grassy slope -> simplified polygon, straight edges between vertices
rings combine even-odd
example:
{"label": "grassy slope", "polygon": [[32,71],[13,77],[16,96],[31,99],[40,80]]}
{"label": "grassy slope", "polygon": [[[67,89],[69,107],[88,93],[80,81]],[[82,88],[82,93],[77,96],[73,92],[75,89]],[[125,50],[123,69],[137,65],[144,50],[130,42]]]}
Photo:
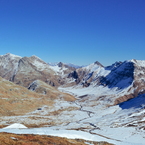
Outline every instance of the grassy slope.
{"label": "grassy slope", "polygon": [[71,101],[75,100],[74,97],[68,94],[64,94],[56,90],[54,89],[56,88],[51,88],[49,92],[45,95],[36,93],[37,92],[29,91],[28,89],[17,85],[0,77],[0,116],[8,116],[23,115],[36,109],[42,106],[42,105],[46,105],[53,106],[55,98],[56,100],[58,96],[62,95],[66,101]]}

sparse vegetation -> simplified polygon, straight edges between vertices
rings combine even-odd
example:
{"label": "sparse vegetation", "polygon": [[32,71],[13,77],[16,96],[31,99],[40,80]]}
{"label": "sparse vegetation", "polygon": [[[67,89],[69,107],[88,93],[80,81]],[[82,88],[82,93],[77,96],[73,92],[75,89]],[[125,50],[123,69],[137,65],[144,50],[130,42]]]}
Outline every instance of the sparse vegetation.
{"label": "sparse vegetation", "polygon": [[1,104],[0,112],[0,116],[13,116],[24,115],[29,112],[31,112],[44,105],[51,106],[53,106],[55,100],[59,98],[57,97],[61,96],[62,99],[68,101],[74,101],[75,99],[74,97],[68,94],[59,92],[59,91],[54,88],[50,86],[51,90],[48,94],[45,95],[36,93],[36,92],[31,91],[26,88],[23,87],[15,84],[4,79],[3,80],[0,76],[0,83],[2,87],[0,89],[0,106]]}

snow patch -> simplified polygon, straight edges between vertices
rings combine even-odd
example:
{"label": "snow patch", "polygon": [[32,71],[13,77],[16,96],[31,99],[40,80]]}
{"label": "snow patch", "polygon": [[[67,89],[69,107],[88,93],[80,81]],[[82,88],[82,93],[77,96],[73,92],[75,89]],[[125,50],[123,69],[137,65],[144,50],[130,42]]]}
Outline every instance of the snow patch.
{"label": "snow patch", "polygon": [[16,129],[24,128],[22,129],[27,128],[27,127],[22,124],[16,123],[13,124],[8,126],[2,129],[13,129],[16,128],[14,129],[18,128]]}

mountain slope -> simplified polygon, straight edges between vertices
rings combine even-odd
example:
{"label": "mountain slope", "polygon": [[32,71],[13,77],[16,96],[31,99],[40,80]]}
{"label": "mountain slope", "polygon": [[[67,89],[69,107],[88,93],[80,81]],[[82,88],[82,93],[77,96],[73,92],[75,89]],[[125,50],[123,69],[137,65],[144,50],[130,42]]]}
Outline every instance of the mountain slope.
{"label": "mountain slope", "polygon": [[145,93],[144,88],[145,84],[144,79],[145,81],[145,70],[144,72],[145,66],[145,61],[129,60],[131,61],[118,62],[110,66],[106,67],[104,67],[95,63],[91,64],[86,67],[84,67],[77,69],[68,75],[67,82],[67,84],[63,87],[68,86],[73,86],[73,88],[79,89],[84,88],[84,93],[80,95],[84,95],[88,92],[88,94],[90,90],[94,92],[92,93],[99,94],[96,96],[100,97],[104,96],[104,99],[109,99],[112,103],[109,105],[118,104],[132,98],[136,97],[140,94],[144,94]]}
{"label": "mountain slope", "polygon": [[29,91],[28,89],[21,86],[15,84],[0,77],[0,107],[1,105],[0,112],[0,116],[6,116],[19,115],[23,115],[36,109],[44,105],[48,105],[52,107],[53,109],[54,101],[57,100],[61,95],[61,98],[65,101],[73,101],[75,100],[74,97],[68,94],[66,94],[62,93],[48,85],[43,82],[41,82],[45,84],[45,89],[50,88],[49,91],[50,92],[45,94],[39,93],[39,94],[33,91]]}
{"label": "mountain slope", "polygon": [[53,86],[58,86],[59,84],[57,80],[59,77],[50,67],[50,66],[39,58],[35,56],[27,57],[19,57],[12,54],[5,54],[7,55],[0,56],[0,76],[6,79],[16,83],[17,84],[26,87],[28,87],[30,84],[31,83],[36,80],[39,79]]}
{"label": "mountain slope", "polygon": [[47,82],[52,85],[57,85],[57,82],[55,81],[56,77],[54,77],[55,73],[51,70],[47,64],[39,59],[33,56],[31,57],[25,57],[21,59],[20,60],[18,66],[17,72],[13,78],[13,82],[15,82],[17,84],[21,85],[25,87],[28,87],[30,83],[36,80],[37,79],[39,79],[43,81]]}

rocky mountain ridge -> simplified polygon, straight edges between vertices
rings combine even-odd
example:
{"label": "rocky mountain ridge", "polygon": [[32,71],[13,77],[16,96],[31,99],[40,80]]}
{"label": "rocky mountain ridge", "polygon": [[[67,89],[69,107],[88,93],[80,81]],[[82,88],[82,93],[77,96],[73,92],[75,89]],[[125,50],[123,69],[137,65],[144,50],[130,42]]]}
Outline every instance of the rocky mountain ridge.
{"label": "rocky mountain ridge", "polygon": [[[77,88],[86,87],[92,87],[98,89],[96,88],[102,87],[102,91],[103,93],[103,89],[110,89],[107,91],[114,92],[111,90],[116,90],[114,94],[111,95],[115,96],[114,95],[116,96],[114,101],[114,104],[118,104],[132,98],[136,97],[141,94],[144,94],[144,90],[145,82],[144,84],[145,78],[145,70],[144,72],[145,66],[145,61],[134,60],[130,60],[128,61],[120,62],[116,62],[116,63],[110,66],[104,67],[102,65],[94,64],[96,63],[91,64],[86,67],[84,67],[77,69],[68,76],[69,80],[68,80],[67,84],[72,84],[76,83],[78,85],[74,86]],[[119,93],[119,94],[117,93],[118,91]],[[104,94],[105,96],[105,91]]]}
{"label": "rocky mountain ridge", "polygon": [[50,65],[42,60],[36,56],[26,57],[22,57],[11,54],[6,54],[1,56],[0,57],[0,76],[17,84],[23,86],[27,88],[36,80],[40,80],[52,86],[57,87],[70,87],[72,86],[77,88],[92,87],[96,88],[102,86],[104,90],[104,88],[109,88],[110,92],[114,89],[119,90],[123,92],[127,88],[126,93],[120,93],[118,96],[118,93],[112,95],[117,95],[112,103],[114,104],[118,104],[132,98],[136,97],[140,94],[145,94],[144,84],[145,86],[145,61],[133,60],[121,62],[117,62],[109,66],[105,67],[97,61],[87,66],[77,68],[68,65],[61,62],[54,65]]}
{"label": "rocky mountain ridge", "polygon": [[0,76],[17,84],[26,87],[28,87],[30,84],[31,83],[36,80],[39,79],[53,86],[58,85],[58,82],[54,80],[56,80],[58,79],[54,71],[50,68],[48,67],[50,66],[39,58],[35,56],[27,57],[19,57],[15,55],[11,54],[8,54],[0,56]]}

